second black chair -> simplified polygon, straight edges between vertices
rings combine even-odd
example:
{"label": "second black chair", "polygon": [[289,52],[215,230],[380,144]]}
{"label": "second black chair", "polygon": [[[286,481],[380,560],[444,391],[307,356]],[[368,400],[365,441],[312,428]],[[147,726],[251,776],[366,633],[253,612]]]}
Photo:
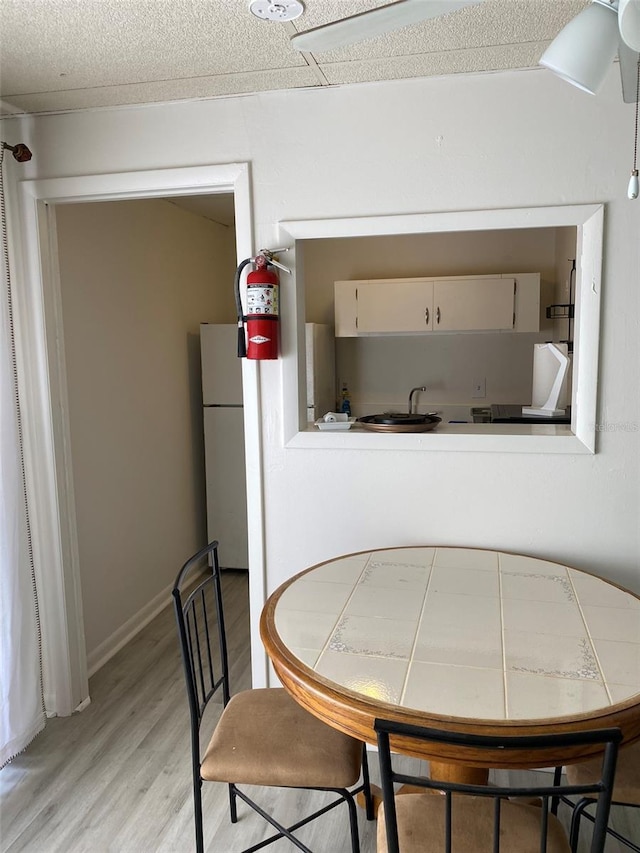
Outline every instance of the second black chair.
{"label": "second black chair", "polygon": [[[603,853],[620,732],[616,729],[542,736],[500,738],[441,731],[376,719],[383,802],[378,815],[377,853],[525,853],[571,853],[568,838],[557,817],[550,813],[550,806],[559,793],[585,795],[588,790],[599,793],[591,853]],[[597,744],[602,746],[605,756],[597,778],[587,785],[566,786],[560,790],[551,780],[549,785],[512,785],[506,786],[461,784],[405,774],[393,769],[390,740],[395,736],[454,748],[458,759],[463,764],[466,753],[469,765],[478,760],[478,751],[499,749],[505,754],[514,749],[530,751],[535,762],[535,752]],[[408,793],[396,796],[394,782],[429,789],[423,794]],[[535,805],[528,801],[531,797],[536,799]],[[538,766],[545,766],[542,758]]]}
{"label": "second black chair", "polygon": [[[627,810],[640,812],[640,742],[623,748],[619,752],[611,804],[618,813]],[[563,796],[561,800],[572,809],[570,839],[572,850],[576,853],[578,849],[581,823],[583,817],[592,823],[594,819],[588,809],[596,804],[596,797],[584,796],[575,801]],[[583,763],[574,764],[566,766],[566,776],[568,784],[578,784],[591,781],[596,778],[599,770],[599,764],[596,759]],[[636,831],[635,837],[624,836],[610,825],[606,831],[622,845],[635,853],[640,853],[640,831]],[[562,770],[559,766],[556,770],[556,782],[560,782]]]}
{"label": "second black chair", "polygon": [[[223,603],[217,549],[218,543],[214,541],[190,558],[179,571],[173,590],[174,603],[190,708],[194,807],[197,852],[204,853],[202,791],[203,780],[228,783],[231,821],[237,822],[237,798],[241,799],[277,830],[276,834],[247,849],[244,853],[251,853],[284,836],[303,852],[312,853],[293,832],[344,802],[348,808],[352,851],[359,853],[359,838],[355,794],[364,790],[368,817],[373,819],[373,807],[370,793],[365,749],[362,743],[329,727],[304,710],[282,688],[250,689],[230,697],[229,674]],[[239,788],[239,784],[330,791],[338,796],[328,804],[286,828]],[[222,707],[212,738],[201,755],[200,733],[205,709],[214,696]],[[354,789],[362,773],[363,782]]]}

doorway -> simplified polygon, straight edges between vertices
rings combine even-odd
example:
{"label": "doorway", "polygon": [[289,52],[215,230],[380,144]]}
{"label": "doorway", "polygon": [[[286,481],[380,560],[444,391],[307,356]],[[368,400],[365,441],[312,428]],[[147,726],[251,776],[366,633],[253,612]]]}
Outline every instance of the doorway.
{"label": "doorway", "polygon": [[236,318],[232,284],[236,267],[233,195],[198,196],[200,211],[173,199],[137,199],[56,205],[57,242],[73,479],[88,676],[92,675],[165,607],[177,566],[207,542],[199,323],[232,322]]}
{"label": "doorway", "polygon": [[[27,447],[30,471],[37,472],[37,483],[31,482],[35,505],[35,547],[41,593],[45,657],[44,662],[47,710],[52,715],[70,714],[88,698],[86,647],[84,642],[75,502],[71,477],[70,430],[64,359],[59,269],[56,240],[56,206],[70,203],[233,193],[236,213],[236,257],[243,258],[252,255],[252,238],[248,164],[226,165],[22,182],[20,189],[25,224],[24,247],[26,266],[24,298],[17,317],[18,348],[28,366],[25,395],[32,433]],[[249,557],[251,568],[250,610],[259,610],[264,600],[264,572],[262,495],[259,424],[259,377],[256,365],[243,364],[243,384],[245,391],[246,453],[253,480],[248,502],[250,538]],[[256,629],[252,637],[253,678],[255,684],[266,683],[266,661]]]}

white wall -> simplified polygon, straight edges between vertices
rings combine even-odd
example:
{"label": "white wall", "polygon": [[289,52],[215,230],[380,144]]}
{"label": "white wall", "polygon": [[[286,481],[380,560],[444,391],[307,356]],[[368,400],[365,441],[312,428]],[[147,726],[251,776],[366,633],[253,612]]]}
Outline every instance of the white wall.
{"label": "white wall", "polygon": [[[575,204],[606,203],[600,378],[598,452],[592,456],[405,451],[367,452],[285,449],[282,438],[282,362],[264,363],[260,369],[268,590],[305,566],[340,553],[394,544],[429,543],[487,546],[554,558],[598,572],[640,592],[639,545],[640,469],[638,392],[640,204],[625,198],[632,153],[633,106],[622,104],[616,67],[598,97],[588,96],[542,70],[402,81],[167,105],[40,117],[24,122],[25,140],[35,153],[27,175],[44,177],[243,161],[251,162],[256,247],[279,245],[279,220]],[[287,317],[289,278],[283,281],[283,325],[292,320]]]}
{"label": "white wall", "polygon": [[91,668],[116,644],[121,629],[169,586],[184,558],[206,543],[206,534],[199,322],[233,320],[234,231],[158,199],[87,204],[58,205],[57,216],[65,349],[70,412],[71,442],[87,652]]}

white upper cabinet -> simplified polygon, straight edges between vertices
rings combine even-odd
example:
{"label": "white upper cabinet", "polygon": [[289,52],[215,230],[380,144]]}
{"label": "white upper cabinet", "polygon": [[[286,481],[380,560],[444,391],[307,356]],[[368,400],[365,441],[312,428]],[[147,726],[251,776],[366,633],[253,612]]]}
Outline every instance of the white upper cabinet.
{"label": "white upper cabinet", "polygon": [[372,281],[357,290],[357,326],[359,334],[418,332],[430,331],[432,327],[434,282],[429,281],[404,279],[392,281]]}
{"label": "white upper cabinet", "polygon": [[428,278],[344,281],[334,282],[336,337],[368,335],[479,331],[499,331],[536,332],[540,331],[540,273],[467,276]]}
{"label": "white upper cabinet", "polygon": [[510,278],[450,279],[434,282],[434,315],[433,329],[439,331],[454,331],[513,330],[515,322],[515,280]]}

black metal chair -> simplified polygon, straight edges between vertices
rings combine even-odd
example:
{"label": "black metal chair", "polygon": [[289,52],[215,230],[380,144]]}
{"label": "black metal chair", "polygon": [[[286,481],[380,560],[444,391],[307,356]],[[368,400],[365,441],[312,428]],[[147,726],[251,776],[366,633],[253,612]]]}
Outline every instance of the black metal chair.
{"label": "black metal chair", "polygon": [[[179,571],[173,590],[173,596],[190,710],[194,807],[197,852],[204,853],[202,781],[215,781],[228,783],[231,822],[237,822],[237,798],[241,799],[276,829],[277,833],[243,851],[251,853],[285,836],[301,851],[312,852],[292,833],[344,802],[348,806],[352,852],[359,853],[359,837],[355,794],[363,790],[367,807],[367,817],[373,820],[373,803],[370,792],[366,752],[362,743],[329,727],[301,708],[284,689],[274,688],[245,690],[231,697],[222,594],[217,550],[218,542],[214,541],[190,558]],[[338,795],[328,804],[286,828],[239,788],[239,784],[329,791]],[[204,710],[215,695],[221,712],[212,737],[202,756],[200,737]]]}
{"label": "black metal chair", "polygon": [[[640,742],[619,750],[612,796],[611,806],[618,808],[640,809]],[[571,851],[577,853],[581,822],[581,818],[585,817],[593,824],[594,818],[586,809],[597,803],[596,798],[585,796],[575,801],[568,798],[565,793],[559,799],[572,809],[570,836]],[[571,785],[588,783],[596,777],[598,770],[598,760],[565,766],[567,783]],[[625,837],[609,825],[607,833],[635,853],[640,853],[640,831],[635,839]],[[559,783],[561,779],[562,767],[556,768],[555,782]]]}
{"label": "black metal chair", "polygon": [[[525,737],[503,738],[447,732],[376,719],[383,802],[378,818],[377,853],[535,853],[570,853],[569,840],[559,820],[550,810],[553,798],[559,794],[557,785],[473,785],[409,775],[395,770],[392,764],[390,741],[393,737],[454,746],[458,759],[464,761],[465,750],[469,751],[469,765],[481,750],[499,749],[505,754],[514,749],[525,749],[532,752],[591,744],[602,744],[605,756],[599,776],[588,785],[566,786],[563,792],[582,795],[597,792],[599,796],[591,853],[602,853],[605,843],[607,822],[620,733],[618,729]],[[394,782],[426,788],[425,793],[395,795]]]}

